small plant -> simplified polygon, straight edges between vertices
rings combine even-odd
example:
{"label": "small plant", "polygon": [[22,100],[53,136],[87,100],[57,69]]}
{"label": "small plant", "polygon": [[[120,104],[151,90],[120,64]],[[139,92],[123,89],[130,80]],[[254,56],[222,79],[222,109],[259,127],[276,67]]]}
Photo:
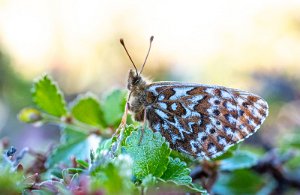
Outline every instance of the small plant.
{"label": "small plant", "polygon": [[[295,133],[294,139],[289,139],[284,144],[280,144],[278,149],[267,151],[255,148],[235,145],[224,154],[215,159],[210,161],[195,159],[170,149],[169,144],[160,134],[131,120],[129,115],[127,125],[119,127],[123,114],[126,101],[126,91],[120,90],[115,90],[99,101],[96,95],[89,93],[79,96],[73,101],[67,104],[62,93],[55,82],[48,75],[44,75],[35,82],[32,89],[32,99],[36,106],[22,109],[17,117],[23,122],[41,125],[49,123],[59,125],[61,132],[61,139],[59,144],[52,148],[44,155],[27,148],[18,153],[13,147],[9,148],[4,139],[0,149],[3,154],[0,158],[0,184],[2,193],[19,194],[17,193],[32,194],[151,194],[169,192],[200,194],[214,193],[219,194],[253,194],[257,193],[266,194],[282,189],[300,189],[300,178],[290,170],[300,170],[299,146],[300,140],[299,133]],[[31,166],[25,169],[22,165],[22,157],[27,154],[33,156],[35,160]],[[91,136],[98,138],[99,144],[94,152],[90,150],[89,141]],[[144,132],[140,143],[142,128]],[[285,186],[294,188],[282,188],[281,184]]]}

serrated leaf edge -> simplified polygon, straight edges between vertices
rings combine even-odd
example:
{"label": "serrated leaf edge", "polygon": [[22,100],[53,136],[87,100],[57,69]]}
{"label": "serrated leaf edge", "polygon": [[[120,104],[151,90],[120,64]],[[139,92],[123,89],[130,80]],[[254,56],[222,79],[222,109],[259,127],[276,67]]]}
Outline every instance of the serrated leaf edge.
{"label": "serrated leaf edge", "polygon": [[[169,164],[171,161],[172,158],[174,161],[178,161],[179,163],[184,165],[184,168],[183,169],[188,171],[190,174],[191,170],[191,169],[187,167],[187,166],[186,162],[180,160],[180,158],[176,157],[178,158],[174,158],[169,156],[169,161],[168,165],[169,165]],[[161,178],[167,181],[172,181],[178,184],[183,184],[185,183],[180,183],[174,180],[170,179],[167,179]],[[179,171],[180,170],[176,170],[172,175],[174,175],[174,173],[178,173]],[[162,176],[164,175],[164,173],[169,169],[167,169],[166,169]],[[192,179],[191,177],[191,182],[188,183],[192,183]],[[190,175],[185,175],[188,176],[190,177]],[[169,167],[167,165],[167,168]]]}
{"label": "serrated leaf edge", "polygon": [[[45,110],[38,105],[35,99],[36,92],[36,88],[35,86],[42,80],[48,79],[50,81],[51,85],[54,85],[57,90],[57,95],[60,97],[64,112],[66,116],[68,112],[66,105],[67,105],[62,92],[58,85],[58,84],[51,76],[46,73],[45,73],[39,77],[35,78],[33,82],[33,84],[31,90],[32,97],[34,104],[42,110],[45,111]],[[63,116],[65,115],[60,115]]]}
{"label": "serrated leaf edge", "polygon": [[[155,177],[161,177],[166,170],[170,160],[169,158],[171,153],[171,150],[169,146],[169,142],[167,142],[165,138],[158,132],[154,132],[150,129],[147,129],[152,132],[152,138],[155,138],[155,136],[159,136],[163,139],[161,139],[162,143],[160,148],[163,147],[167,147],[169,151],[168,154],[165,159],[167,159],[168,162],[167,162],[165,166],[163,166],[164,168],[160,173],[159,171]],[[137,128],[131,132],[131,134],[126,138],[125,143],[127,143],[127,139],[131,139],[129,138],[134,135],[135,133],[137,137],[139,134],[138,130],[139,131],[142,127],[139,127]],[[154,172],[155,174],[157,170],[157,166]],[[129,145],[125,144],[125,147]],[[166,144],[165,145],[165,146],[162,145]],[[145,128],[144,131],[146,130]],[[152,174],[151,172],[150,174]]]}
{"label": "serrated leaf edge", "polygon": [[86,92],[88,93],[78,95],[71,103],[70,101],[69,107],[71,111],[72,109],[75,105],[78,105],[76,104],[82,100],[91,99],[95,100],[100,106],[100,102],[98,98],[95,94],[91,92]]}

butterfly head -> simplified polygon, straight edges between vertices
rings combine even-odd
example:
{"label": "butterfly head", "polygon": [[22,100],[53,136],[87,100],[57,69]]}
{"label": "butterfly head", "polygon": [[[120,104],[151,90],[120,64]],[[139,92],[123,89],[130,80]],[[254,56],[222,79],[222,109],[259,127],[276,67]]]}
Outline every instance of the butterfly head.
{"label": "butterfly head", "polygon": [[135,74],[137,73],[132,69],[129,71],[128,82],[127,86],[128,90],[131,90],[137,86],[139,86],[143,84],[144,82],[142,78],[139,74]]}

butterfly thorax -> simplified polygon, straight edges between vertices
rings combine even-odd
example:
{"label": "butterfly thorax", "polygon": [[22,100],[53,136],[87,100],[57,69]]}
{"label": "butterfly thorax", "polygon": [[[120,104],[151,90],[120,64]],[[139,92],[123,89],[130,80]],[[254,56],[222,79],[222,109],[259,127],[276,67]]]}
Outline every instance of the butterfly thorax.
{"label": "butterfly thorax", "polygon": [[128,83],[127,87],[130,92],[130,95],[128,101],[129,104],[128,109],[133,113],[135,121],[143,121],[144,115],[144,111],[146,104],[147,106],[146,97],[146,93],[145,91],[147,87],[147,84],[145,80],[139,75],[135,74],[136,73],[132,70],[130,70],[128,79]]}

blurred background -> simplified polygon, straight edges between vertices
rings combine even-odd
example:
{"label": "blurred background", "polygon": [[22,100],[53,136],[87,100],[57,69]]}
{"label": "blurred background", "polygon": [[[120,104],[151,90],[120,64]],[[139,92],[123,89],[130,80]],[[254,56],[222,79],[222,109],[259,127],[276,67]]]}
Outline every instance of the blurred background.
{"label": "blurred background", "polygon": [[237,0],[223,1],[190,1],[183,4],[173,1],[147,1],[137,0],[133,1],[69,0],[0,0],[0,137],[9,137],[11,144],[19,148],[26,146],[34,147],[38,150],[46,150],[48,145],[58,139],[59,133],[57,127],[49,125],[40,127],[22,124],[17,120],[17,113],[23,107],[32,105],[30,91],[33,79],[44,73],[49,73],[59,84],[65,94],[67,100],[71,101],[77,94],[91,91],[99,96],[114,88],[126,88],[128,72],[132,66],[118,39],[123,38],[136,64],[142,64],[148,48],[150,35],[155,36],[151,53],[143,75],[153,80],[171,80],[221,85],[251,91],[265,98],[270,103],[270,115],[257,135],[251,139],[264,145],[273,146],[283,135],[299,130],[300,118],[300,1],[288,0],[241,1]]}

